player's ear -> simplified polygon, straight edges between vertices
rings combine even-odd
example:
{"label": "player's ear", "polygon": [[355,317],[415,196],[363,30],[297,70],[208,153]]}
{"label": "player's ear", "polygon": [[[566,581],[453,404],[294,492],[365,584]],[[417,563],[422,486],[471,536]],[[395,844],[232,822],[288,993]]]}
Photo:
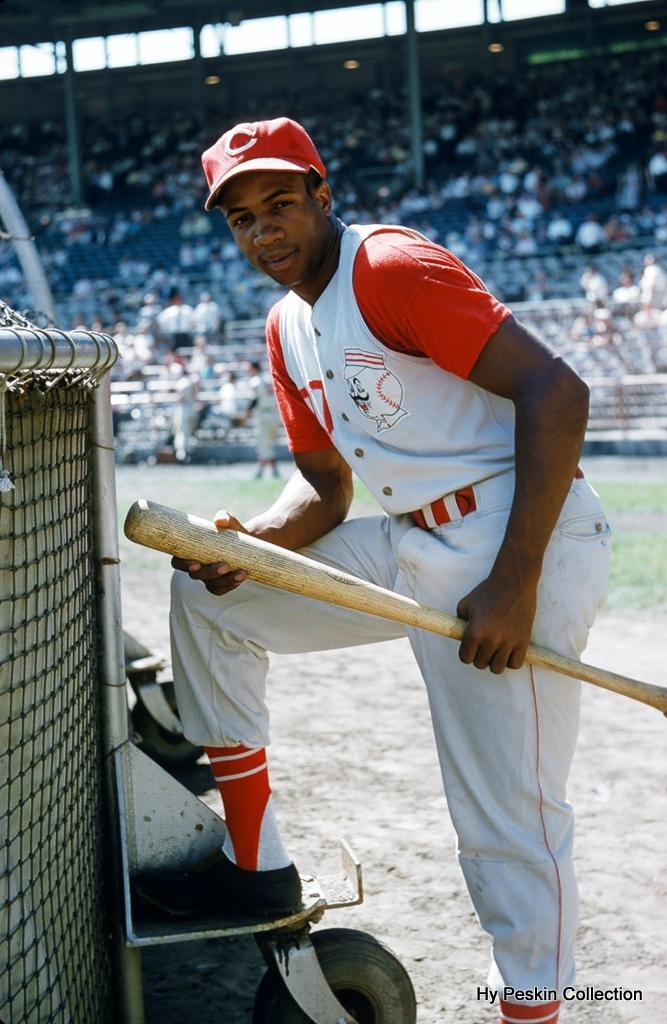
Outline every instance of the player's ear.
{"label": "player's ear", "polygon": [[321,206],[324,213],[327,217],[332,212],[333,206],[333,198],[331,188],[325,180],[322,180],[313,193],[315,198]]}

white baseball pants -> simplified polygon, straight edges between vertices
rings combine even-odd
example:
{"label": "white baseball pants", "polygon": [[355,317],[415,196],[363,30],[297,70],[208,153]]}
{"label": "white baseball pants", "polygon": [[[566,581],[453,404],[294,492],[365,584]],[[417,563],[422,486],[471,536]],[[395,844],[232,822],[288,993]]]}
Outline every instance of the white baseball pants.
{"label": "white baseball pants", "polygon": [[[494,939],[489,984],[494,988],[561,988],[574,982],[573,947],[578,895],[572,866],[573,812],[566,798],[566,783],[578,726],[580,684],[542,669],[524,668],[497,676],[459,662],[458,642],[365,615],[247,582],[225,598],[210,595],[202,584],[177,571],[173,579],[171,620],[174,682],[186,736],[196,744],[262,746],[269,742],[266,696],[267,652],[296,653],[352,646],[408,635],[426,685],[449,810],[457,833],[460,864],[481,925]],[[410,517],[378,516],[345,522],[303,552],[307,555],[453,614],[460,598],[486,577],[502,540],[515,484],[511,473],[475,485],[477,511],[428,532],[414,526]],[[547,550],[539,590],[533,641],[571,657],[580,657],[597,609],[606,592],[610,550],[610,530],[597,495],[584,479],[574,481]]]}

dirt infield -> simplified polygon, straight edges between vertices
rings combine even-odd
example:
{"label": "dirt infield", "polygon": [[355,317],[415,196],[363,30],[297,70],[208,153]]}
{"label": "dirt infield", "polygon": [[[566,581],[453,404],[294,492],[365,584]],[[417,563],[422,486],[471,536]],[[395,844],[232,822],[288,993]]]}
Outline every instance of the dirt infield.
{"label": "dirt infield", "polygon": [[[454,835],[446,812],[423,688],[406,640],[309,656],[273,657],[270,690],[273,715],[272,780],[278,813],[293,856],[304,871],[336,870],[338,836],[348,837],[363,863],[367,898],[360,908],[330,913],[319,927],[344,926],[365,929],[391,946],[407,966],[417,993],[420,1024],[490,1024],[498,1014],[476,998],[477,986],[485,985],[489,946],[474,917],[454,854]],[[664,778],[666,721],[655,710],[587,685],[584,689],[581,735],[568,794],[578,812],[576,854],[581,900],[578,954],[580,988],[639,990],[642,998],[574,1002],[563,1019],[581,1024],[661,1024],[665,1019],[667,906],[664,868],[665,810]],[[144,953],[147,1024],[171,1024],[205,1019],[227,1024],[250,1024],[254,992],[264,967],[251,939],[159,946]],[[667,615],[603,611],[594,629],[585,658],[590,662],[667,686]],[[167,588],[169,572],[166,562],[158,571],[134,570],[127,560],[123,569],[124,623],[144,642],[167,650]],[[207,767],[201,764],[182,776],[184,782],[214,804]]]}

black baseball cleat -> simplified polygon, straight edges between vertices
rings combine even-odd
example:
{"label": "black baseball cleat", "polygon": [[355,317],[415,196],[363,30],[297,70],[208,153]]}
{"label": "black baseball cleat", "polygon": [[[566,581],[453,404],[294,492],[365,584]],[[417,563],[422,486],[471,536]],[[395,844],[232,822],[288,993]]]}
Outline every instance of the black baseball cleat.
{"label": "black baseball cleat", "polygon": [[228,915],[269,919],[289,916],[300,911],[302,904],[301,882],[294,863],[279,869],[252,871],[241,868],[228,859],[222,851],[217,852],[189,870],[165,870],[145,871],[132,877],[133,892],[143,902],[173,917],[212,916],[220,917]]}

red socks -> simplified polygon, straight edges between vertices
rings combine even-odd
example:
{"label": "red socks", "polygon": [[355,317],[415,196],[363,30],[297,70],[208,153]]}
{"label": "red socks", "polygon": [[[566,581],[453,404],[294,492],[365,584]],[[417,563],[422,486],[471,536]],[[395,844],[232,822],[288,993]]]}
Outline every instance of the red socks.
{"label": "red socks", "polygon": [[236,862],[239,867],[249,870],[257,870],[258,866],[261,826],[271,791],[269,781],[265,748],[247,748],[243,746],[230,747],[209,747],[205,748],[211,763],[211,767],[223,801],[226,824],[232,840]]}
{"label": "red socks", "polygon": [[558,1024],[560,1003],[558,1000],[547,1003],[532,1005],[513,1003],[500,999],[500,1024]]}
{"label": "red socks", "polygon": [[223,801],[227,834],[223,848],[226,855],[244,870],[273,870],[292,864],[283,844],[273,812],[265,748],[249,748],[240,745],[233,747],[205,747]]}

